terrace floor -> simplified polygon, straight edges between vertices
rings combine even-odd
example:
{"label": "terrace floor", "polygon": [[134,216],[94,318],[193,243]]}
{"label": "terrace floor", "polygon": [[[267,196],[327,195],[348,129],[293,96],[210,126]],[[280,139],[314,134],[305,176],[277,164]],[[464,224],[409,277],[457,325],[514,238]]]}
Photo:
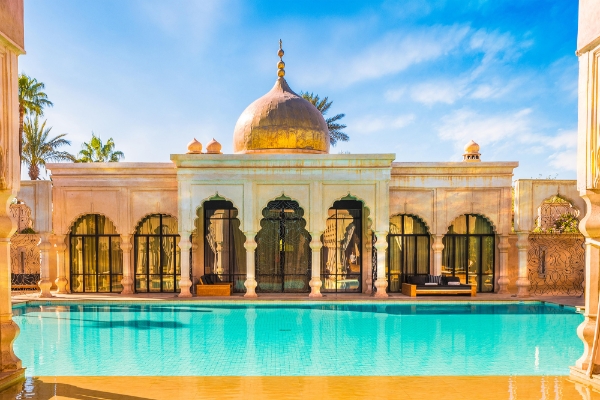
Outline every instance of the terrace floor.
{"label": "terrace floor", "polygon": [[0,399],[111,399],[127,400],[182,399],[293,399],[310,398],[343,399],[418,399],[453,400],[457,399],[498,400],[538,399],[567,400],[600,400],[600,392],[562,376],[526,376],[512,377],[504,376],[472,377],[458,376],[414,377],[219,377],[119,377],[42,377],[30,378],[23,384],[14,386],[0,393]]}
{"label": "terrace floor", "polygon": [[249,299],[240,294],[235,294],[231,296],[205,296],[180,299],[174,293],[143,293],[131,295],[122,295],[115,293],[56,294],[51,298],[40,299],[36,293],[18,294],[12,296],[13,303],[36,300],[53,301],[182,301],[305,301],[341,301],[368,302],[405,301],[410,302],[423,301],[542,301],[569,306],[584,307],[584,296],[533,296],[526,298],[519,298],[510,294],[502,295],[491,293],[481,293],[474,297],[458,295],[452,296],[423,296],[411,297],[400,294],[390,294],[388,298],[376,298],[368,294],[325,294],[320,298],[310,298],[307,294],[281,293],[259,294],[259,298]]}

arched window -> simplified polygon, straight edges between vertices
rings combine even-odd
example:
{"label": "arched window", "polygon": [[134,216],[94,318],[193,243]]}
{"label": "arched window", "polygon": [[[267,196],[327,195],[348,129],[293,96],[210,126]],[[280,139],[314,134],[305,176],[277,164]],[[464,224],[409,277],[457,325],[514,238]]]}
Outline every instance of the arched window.
{"label": "arched window", "polygon": [[178,245],[179,239],[177,219],[163,214],[155,214],[144,218],[138,226],[134,238],[135,292],[174,292],[179,291],[179,282],[181,278],[180,261],[180,251]]}
{"label": "arched window", "polygon": [[70,233],[70,271],[71,275],[70,286],[72,292],[122,292],[122,252],[120,246],[120,237],[113,223],[103,215],[91,214],[83,216],[76,221]]}
{"label": "arched window", "polygon": [[244,247],[245,237],[240,228],[240,222],[237,217],[238,212],[230,201],[220,200],[212,200],[204,203],[204,264],[205,274],[217,274],[222,282],[232,282],[235,292],[245,292],[244,283],[246,279],[246,251]]}
{"label": "arched window", "polygon": [[362,289],[362,202],[354,200],[341,200],[335,202],[328,212],[329,216],[326,223],[326,228],[322,236],[321,265],[321,274],[323,282],[321,292],[343,292],[360,293]]}
{"label": "arched window", "polygon": [[409,215],[398,215],[390,218],[390,230],[388,236],[388,288],[388,292],[401,292],[402,287],[402,283],[408,282],[408,277],[418,275],[427,275],[430,271],[430,236],[426,226],[422,220],[416,217]]}
{"label": "arched window", "polygon": [[256,237],[257,246],[256,253],[256,268],[257,292],[310,292],[309,284],[311,268],[311,251],[310,246],[311,236],[305,228],[306,222],[303,217],[304,212],[297,202],[286,198],[281,198],[269,202],[262,212],[263,217],[260,223],[261,228]]}
{"label": "arched window", "polygon": [[442,258],[442,274],[460,277],[461,282],[477,285],[477,292],[494,292],[494,286],[495,235],[492,226],[488,220],[478,215],[469,214],[458,217],[450,227],[446,235],[443,239],[444,248]]}

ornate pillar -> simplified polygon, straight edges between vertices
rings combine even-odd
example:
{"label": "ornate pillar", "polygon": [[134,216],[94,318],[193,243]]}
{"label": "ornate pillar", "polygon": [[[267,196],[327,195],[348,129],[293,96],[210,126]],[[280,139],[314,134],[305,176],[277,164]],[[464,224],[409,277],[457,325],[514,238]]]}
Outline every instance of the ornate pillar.
{"label": "ornate pillar", "polygon": [[322,244],[321,239],[322,232],[311,232],[312,239],[310,243],[310,247],[312,251],[312,264],[311,279],[309,284],[311,288],[311,292],[308,297],[322,297],[320,290],[322,283],[320,278],[321,258],[321,252]]}
{"label": "ornate pillar", "polygon": [[134,294],[134,275],[133,266],[131,262],[131,251],[133,247],[131,241],[133,235],[127,235],[121,235],[120,247],[122,251],[123,259],[122,263],[123,271],[123,277],[121,282],[123,287],[121,294],[124,295]]}
{"label": "ornate pillar", "polygon": [[49,260],[52,247],[49,241],[50,234],[45,232],[41,234],[41,240],[38,246],[40,250],[40,281],[37,283],[41,290],[39,297],[45,298],[52,297],[50,290],[52,286],[52,282],[50,280]]}
{"label": "ornate pillar", "polygon": [[[0,302],[0,372],[21,370],[21,360],[14,354],[13,347],[13,343],[18,335],[20,330],[18,326],[12,319],[12,308],[10,292],[10,284],[11,280],[10,275],[11,271],[10,264],[10,239],[7,237],[0,237],[0,287],[3,293]],[[0,217],[1,222],[8,224],[12,224],[9,217]]]}
{"label": "ornate pillar", "polygon": [[529,241],[529,231],[517,232],[517,237],[518,239],[516,244],[518,251],[518,278],[516,282],[517,288],[517,297],[528,297],[530,296],[529,292],[530,282],[528,278],[528,251],[530,246]]}
{"label": "ornate pillar", "polygon": [[245,232],[246,240],[244,244],[244,248],[246,249],[246,260],[247,278],[244,284],[246,288],[246,292],[244,297],[257,297],[256,291],[257,283],[255,279],[255,251],[257,247],[257,244],[255,240],[256,232],[249,231]]}
{"label": "ornate pillar", "polygon": [[595,330],[597,329],[598,305],[599,286],[598,281],[599,274],[598,267],[600,263],[600,248],[597,243],[586,238],[586,249],[585,260],[586,264],[585,283],[585,302],[584,321],[577,327],[577,334],[583,343],[584,347],[583,353],[579,359],[575,362],[575,367],[583,371],[590,369],[592,373],[598,373],[598,361],[593,362],[592,352],[594,343]]}
{"label": "ornate pillar", "polygon": [[57,286],[57,293],[61,294],[70,293],[70,290],[68,285],[67,272],[66,251],[67,247],[65,243],[66,235],[55,235],[56,248],[57,270],[57,278],[55,282]]}
{"label": "ornate pillar", "polygon": [[437,276],[442,275],[442,256],[444,247],[443,240],[444,235],[433,235],[434,240],[432,245],[433,255],[433,268],[432,275]]}
{"label": "ornate pillar", "polygon": [[378,231],[376,234],[377,241],[376,239],[375,247],[377,251],[377,278],[375,283],[374,283],[377,290],[374,297],[388,297],[386,290],[388,284],[386,276],[387,250],[388,247],[387,238],[388,231]]}
{"label": "ornate pillar", "polygon": [[191,247],[190,237],[190,232],[184,231],[180,233],[180,240],[179,245],[181,257],[180,256],[181,264],[181,278],[179,283],[180,289],[180,293],[177,297],[184,298],[188,298],[192,297],[190,290],[192,283],[190,279],[190,269],[189,254]]}
{"label": "ornate pillar", "polygon": [[508,294],[509,292],[508,287],[509,283],[508,272],[508,251],[510,247],[507,235],[501,235],[499,239],[498,247],[499,253],[499,276],[498,283],[499,287],[498,294]]}

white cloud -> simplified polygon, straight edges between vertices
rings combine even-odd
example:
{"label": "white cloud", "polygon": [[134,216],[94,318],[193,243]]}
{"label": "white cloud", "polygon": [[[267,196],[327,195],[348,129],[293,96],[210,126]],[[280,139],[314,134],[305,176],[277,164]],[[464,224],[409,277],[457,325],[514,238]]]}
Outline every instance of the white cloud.
{"label": "white cloud", "polygon": [[319,69],[319,75],[310,71],[302,76],[301,80],[311,86],[326,83],[347,86],[358,82],[380,78],[397,73],[417,64],[437,59],[457,48],[467,35],[470,29],[468,26],[454,25],[456,26],[435,26],[409,33],[396,31],[388,34],[380,40],[349,57],[340,58],[338,52],[335,59],[326,63],[331,66],[326,71]]}
{"label": "white cloud", "polygon": [[429,105],[436,103],[441,103],[452,104],[459,98],[463,97],[465,89],[463,83],[448,81],[437,81],[435,82],[428,82],[415,85],[411,88],[411,98],[417,102]]}
{"label": "white cloud", "polygon": [[184,37],[188,43],[191,36],[194,45],[200,45],[205,43],[211,38],[213,33],[221,22],[232,17],[237,9],[239,9],[239,5],[231,5],[231,1],[221,0],[204,0],[200,1],[186,0],[180,0],[175,3],[156,0],[145,0],[136,2],[140,10],[153,23],[163,31],[169,35],[176,37]]}
{"label": "white cloud", "polygon": [[439,137],[445,140],[451,140],[462,146],[472,139],[482,145],[491,143],[514,136],[525,136],[531,134],[531,121],[529,116],[532,110],[528,108],[512,113],[504,114],[486,115],[482,115],[470,109],[464,108],[455,111],[449,115],[442,118],[442,124],[438,129]]}
{"label": "white cloud", "polygon": [[412,113],[408,115],[394,116],[367,116],[352,122],[351,126],[353,131],[359,134],[368,134],[383,131],[397,130],[405,127],[412,123],[415,119],[415,117]]}
{"label": "white cloud", "polygon": [[550,165],[560,170],[575,171],[577,170],[577,157],[576,150],[567,150],[565,151],[557,152],[550,155],[549,159]]}

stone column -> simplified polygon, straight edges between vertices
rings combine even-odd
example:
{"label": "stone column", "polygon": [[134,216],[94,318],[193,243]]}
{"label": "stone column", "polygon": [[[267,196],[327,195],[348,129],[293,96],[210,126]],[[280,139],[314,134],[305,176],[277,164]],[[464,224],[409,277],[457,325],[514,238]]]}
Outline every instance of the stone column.
{"label": "stone column", "polygon": [[528,297],[530,296],[529,292],[530,282],[528,278],[528,251],[530,246],[529,241],[529,231],[517,232],[517,237],[518,239],[516,244],[518,251],[518,278],[516,282],[517,288],[517,297]]}
{"label": "stone column", "polygon": [[41,240],[38,246],[40,251],[40,281],[37,283],[41,290],[39,296],[39,297],[46,298],[52,297],[50,290],[52,286],[52,282],[50,281],[49,260],[52,247],[49,241],[50,233],[41,233]]}
{"label": "stone column", "polygon": [[180,242],[179,242],[181,266],[181,279],[179,283],[180,289],[180,293],[177,297],[184,298],[188,298],[192,297],[190,290],[192,283],[189,277],[190,273],[189,252],[191,248],[191,243],[189,238],[190,232],[182,231],[184,232],[180,232]]}
{"label": "stone column", "polygon": [[377,241],[376,239],[375,247],[377,251],[377,278],[375,283],[374,283],[377,290],[374,297],[388,297],[386,290],[388,284],[386,276],[387,250],[388,247],[387,238],[388,231],[378,231],[376,234]]}
{"label": "stone column", "polygon": [[257,244],[255,240],[256,232],[249,231],[245,232],[246,240],[244,244],[244,248],[246,249],[246,260],[247,278],[244,284],[246,288],[246,292],[244,297],[257,297],[256,291],[257,283],[255,277],[255,251],[257,247]]}
{"label": "stone column", "polygon": [[442,275],[442,256],[444,247],[443,240],[444,235],[433,235],[433,241],[432,245],[433,255],[433,268],[432,275],[437,276]]}
{"label": "stone column", "polygon": [[508,251],[510,247],[507,235],[501,235],[499,238],[498,248],[499,252],[499,276],[498,283],[499,287],[498,294],[509,294],[508,286],[510,281],[508,277]]}
{"label": "stone column", "polygon": [[[21,361],[15,354],[13,350],[13,343],[18,335],[20,330],[18,326],[12,319],[12,308],[10,290],[11,275],[10,258],[10,238],[0,236],[0,289],[2,293],[0,300],[0,372],[21,370]],[[0,217],[0,220],[6,224],[11,224],[8,217]]]}
{"label": "stone column", "polygon": [[322,297],[320,290],[322,283],[320,276],[321,260],[321,252],[322,244],[321,239],[322,232],[311,232],[311,238],[310,247],[312,251],[312,264],[311,279],[309,284],[311,288],[311,292],[308,297]]}
{"label": "stone column", "polygon": [[599,364],[599,360],[593,363],[592,352],[597,321],[599,301],[599,282],[600,272],[598,267],[600,264],[600,248],[597,241],[590,238],[586,238],[585,248],[586,246],[585,261],[586,265],[585,280],[585,302],[584,321],[577,327],[577,334],[583,343],[584,347],[582,356],[575,362],[575,367],[584,371],[591,369],[593,374],[599,372],[595,365]]}
{"label": "stone column", "polygon": [[57,293],[61,294],[70,293],[67,276],[67,261],[66,263],[67,254],[66,253],[67,247],[65,243],[66,235],[55,235],[56,246],[57,272],[57,278],[55,282],[57,286]]}
{"label": "stone column", "polygon": [[131,251],[133,247],[131,241],[133,235],[121,235],[120,247],[122,251],[123,259],[122,263],[123,271],[123,277],[121,282],[123,287],[121,294],[124,295],[134,294],[134,267],[131,261]]}

